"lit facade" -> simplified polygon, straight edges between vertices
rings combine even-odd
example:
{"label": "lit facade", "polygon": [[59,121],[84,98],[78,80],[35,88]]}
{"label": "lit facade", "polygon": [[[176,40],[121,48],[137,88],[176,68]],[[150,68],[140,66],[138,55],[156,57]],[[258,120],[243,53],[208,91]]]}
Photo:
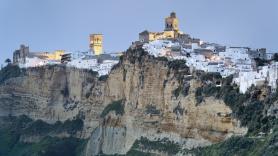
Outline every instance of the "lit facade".
{"label": "lit facade", "polygon": [[103,53],[103,35],[101,34],[91,34],[90,37],[90,49],[95,55],[99,55]]}
{"label": "lit facade", "polygon": [[150,42],[155,40],[168,39],[176,39],[183,34],[183,33],[179,31],[179,21],[177,17],[176,18],[176,13],[172,12],[169,17],[166,17],[165,20],[165,28],[163,32],[150,32],[146,30],[140,33],[139,36],[139,41],[144,42]]}
{"label": "lit facade", "polygon": [[52,53],[47,52],[40,54],[39,53],[36,55],[40,56],[40,55],[45,57],[47,60],[51,60],[60,61],[62,56],[65,52],[64,50],[57,50]]}

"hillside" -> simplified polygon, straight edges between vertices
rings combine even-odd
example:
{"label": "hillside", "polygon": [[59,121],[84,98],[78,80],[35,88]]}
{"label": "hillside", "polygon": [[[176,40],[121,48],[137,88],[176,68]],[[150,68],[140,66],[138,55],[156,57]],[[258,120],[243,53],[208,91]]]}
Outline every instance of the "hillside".
{"label": "hillside", "polygon": [[141,48],[128,49],[121,58],[119,64],[113,67],[109,75],[99,77],[97,73],[92,71],[66,67],[61,65],[22,69],[10,65],[0,71],[0,114],[1,118],[0,155],[68,155],[66,150],[57,149],[71,149],[75,151],[70,155],[85,155],[89,156],[98,154],[107,155],[119,154],[124,155],[143,155],[183,155],[187,154],[206,155],[225,155],[228,149],[231,155],[242,155],[248,152],[257,155],[277,155],[277,132],[275,127],[277,123],[277,93],[271,93],[268,87],[253,87],[244,94],[239,94],[239,87],[232,84],[231,77],[223,79],[219,74],[196,71],[191,72],[182,60],[167,60],[167,58],[151,56]]}

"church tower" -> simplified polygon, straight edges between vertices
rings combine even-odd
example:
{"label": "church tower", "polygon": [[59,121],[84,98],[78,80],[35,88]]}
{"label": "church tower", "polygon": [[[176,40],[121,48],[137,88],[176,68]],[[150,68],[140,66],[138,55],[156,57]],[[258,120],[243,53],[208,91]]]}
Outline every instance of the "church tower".
{"label": "church tower", "polygon": [[99,55],[103,53],[103,44],[102,46],[103,40],[103,35],[101,34],[91,34],[90,37],[90,49],[95,55]]}
{"label": "church tower", "polygon": [[166,17],[165,20],[165,31],[179,31],[179,30],[178,26],[179,22],[176,16],[176,13],[174,12],[172,12],[169,17]]}

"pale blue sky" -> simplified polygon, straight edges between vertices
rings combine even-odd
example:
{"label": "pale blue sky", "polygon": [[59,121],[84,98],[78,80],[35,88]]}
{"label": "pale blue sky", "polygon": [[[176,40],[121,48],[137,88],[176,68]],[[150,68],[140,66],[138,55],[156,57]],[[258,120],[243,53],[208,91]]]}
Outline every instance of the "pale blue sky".
{"label": "pale blue sky", "polygon": [[31,51],[52,51],[58,49],[62,49],[74,51],[88,49],[88,37],[90,33],[104,33],[104,46],[105,51],[119,51],[127,49],[131,42],[138,39],[138,33],[146,29],[153,31],[162,31],[164,26],[164,17],[168,15],[171,11],[175,11],[180,21],[180,27],[182,31],[191,34],[191,36],[200,38],[207,41],[236,46],[248,46],[256,48],[264,47],[274,51],[278,51],[278,0],[0,0],[0,64],[7,57],[12,57],[12,52],[19,47],[22,43],[30,46]]}

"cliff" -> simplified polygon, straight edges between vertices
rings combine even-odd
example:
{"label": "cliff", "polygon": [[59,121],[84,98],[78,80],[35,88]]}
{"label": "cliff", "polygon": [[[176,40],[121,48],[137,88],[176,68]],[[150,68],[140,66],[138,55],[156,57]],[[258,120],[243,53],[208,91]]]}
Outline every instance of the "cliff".
{"label": "cliff", "polygon": [[[130,49],[122,56],[119,64],[114,67],[108,77],[98,77],[96,73],[91,71],[69,68],[62,66],[46,66],[38,68],[30,68],[22,71],[16,76],[11,77],[0,83],[0,116],[13,116],[26,115],[34,120],[42,120],[50,124],[60,121],[82,119],[84,128],[73,135],[56,135],[59,137],[64,137],[71,136],[83,139],[89,139],[84,153],[89,156],[100,153],[109,154],[126,154],[139,140],[146,139],[153,142],[165,139],[170,142],[179,146],[179,151],[175,151],[175,154],[198,147],[206,146],[223,141],[234,135],[242,135],[246,134],[247,130],[246,126],[241,126],[240,121],[233,114],[232,108],[227,105],[223,99],[212,96],[204,96],[201,100],[196,95],[199,89],[204,86],[204,81],[200,79],[200,75],[196,72],[191,73],[188,67],[185,66],[183,61],[168,61],[163,58],[155,58],[149,55],[140,48],[136,49]],[[148,152],[159,153],[159,151],[149,150]],[[219,83],[214,80],[205,82],[214,83]],[[135,150],[139,150],[138,146]]]}

